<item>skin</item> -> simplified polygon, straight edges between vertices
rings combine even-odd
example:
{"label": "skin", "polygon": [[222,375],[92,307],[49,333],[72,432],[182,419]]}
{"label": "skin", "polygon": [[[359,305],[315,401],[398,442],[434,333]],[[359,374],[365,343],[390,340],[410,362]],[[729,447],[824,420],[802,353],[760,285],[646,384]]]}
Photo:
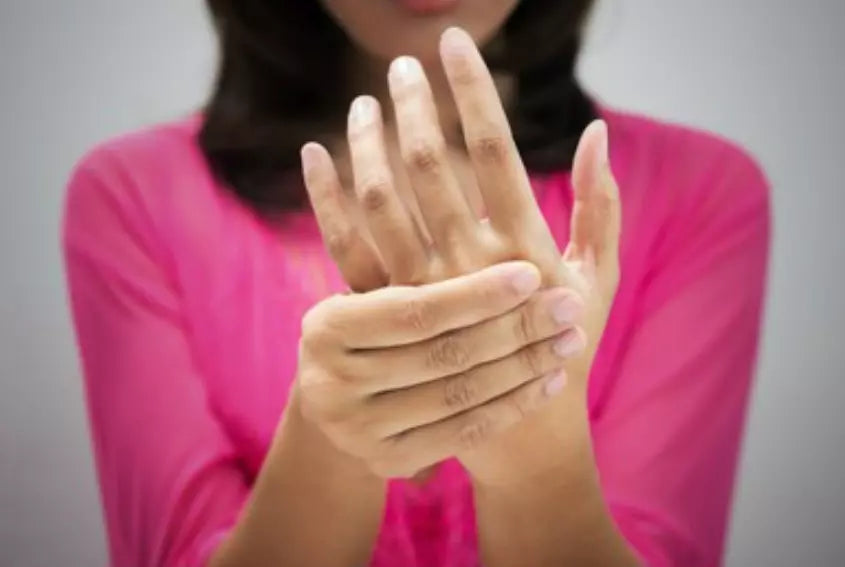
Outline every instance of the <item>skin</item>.
{"label": "skin", "polygon": [[[528,263],[506,264],[427,286],[422,297],[416,287],[393,287],[388,293],[355,295],[326,301],[306,317],[299,382],[306,418],[313,420],[340,449],[359,458],[379,477],[408,477],[478,443],[486,434],[507,429],[528,413],[540,407],[563,388],[563,377],[559,370],[566,348],[577,333],[568,317],[554,316],[572,297],[564,290],[551,290],[528,297],[540,286],[539,272]],[[490,285],[491,274],[499,277],[498,285]]]}
{"label": "skin", "polygon": [[478,44],[486,44],[498,31],[519,3],[519,0],[462,0],[448,11],[423,16],[410,13],[399,3],[392,0],[319,0],[326,10],[347,33],[360,50],[361,60],[369,60],[371,64],[379,62],[385,65],[400,55],[411,55],[428,65],[437,65],[439,57],[437,47],[440,35],[450,26],[460,26],[468,32]]}
{"label": "skin", "polygon": [[[409,58],[391,64],[387,91],[370,91],[396,105],[397,136],[387,135],[377,98],[358,98],[349,117],[348,150],[336,152],[334,161],[326,149],[311,143],[303,149],[303,172],[327,245],[356,294],[333,297],[317,305],[304,319],[298,374],[287,409],[248,502],[232,534],[214,554],[210,565],[352,566],[366,564],[381,520],[386,476],[413,476],[454,454],[466,465],[474,484],[484,565],[630,565],[634,561],[603,505],[589,443],[589,426],[586,414],[586,376],[618,281],[618,197],[606,158],[606,131],[601,123],[587,130],[576,158],[573,240],[561,257],[533,200],[493,81],[468,35],[455,29],[443,36],[441,81]],[[496,30],[516,2],[491,2],[500,18],[467,12],[479,39]],[[343,10],[388,4],[325,0],[341,25],[365,25]],[[445,134],[452,120],[461,120],[466,136],[466,154]],[[389,44],[374,46],[374,62],[393,52]],[[350,36],[368,38],[375,32],[356,27]],[[353,181],[355,192],[344,191],[344,180]],[[466,0],[467,9],[480,3]]]}
{"label": "skin", "polygon": [[230,538],[216,552],[211,565],[349,566],[367,564],[381,515],[386,477],[409,476],[475,444],[485,434],[505,430],[561,393],[563,383],[558,372],[563,356],[554,347],[557,340],[570,338],[574,329],[557,307],[572,296],[565,289],[535,293],[542,282],[537,268],[527,262],[512,262],[487,268],[471,274],[421,286],[395,286],[361,294],[332,297],[316,306],[304,319],[299,374],[289,405],[247,505]]}
{"label": "skin", "polygon": [[608,163],[606,126],[599,121],[588,127],[577,150],[573,175],[575,194],[571,242],[561,257],[537,208],[493,81],[469,35],[454,28],[446,32],[440,45],[444,68],[464,129],[466,145],[489,217],[482,220],[475,216],[454,174],[431,90],[420,63],[409,57],[400,58],[392,64],[387,78],[395,112],[400,152],[421,213],[416,216],[394,188],[382,117],[376,100],[362,96],[352,104],[348,132],[351,161],[360,215],[353,212],[328,153],[315,144],[303,149],[304,174],[325,239],[347,280],[366,287],[365,276],[384,273],[392,283],[438,281],[510,258],[528,259],[540,268],[545,283],[577,289],[584,302],[582,324],[586,335],[577,341],[586,352],[566,366],[573,381],[567,393],[533,414],[522,410],[520,423],[506,429],[478,424],[471,438],[455,451],[474,481],[484,564],[497,565],[545,565],[564,564],[627,565],[636,563],[604,506],[590,444],[586,399],[589,369],[617,287],[620,220],[618,190]]}

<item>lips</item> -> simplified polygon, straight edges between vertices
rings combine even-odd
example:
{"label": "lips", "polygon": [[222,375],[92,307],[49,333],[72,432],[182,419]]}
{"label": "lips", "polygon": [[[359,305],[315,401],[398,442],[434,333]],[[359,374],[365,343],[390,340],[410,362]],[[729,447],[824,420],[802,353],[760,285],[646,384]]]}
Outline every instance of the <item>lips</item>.
{"label": "lips", "polygon": [[461,0],[393,0],[398,4],[413,13],[423,15],[431,15],[445,12],[453,8]]}

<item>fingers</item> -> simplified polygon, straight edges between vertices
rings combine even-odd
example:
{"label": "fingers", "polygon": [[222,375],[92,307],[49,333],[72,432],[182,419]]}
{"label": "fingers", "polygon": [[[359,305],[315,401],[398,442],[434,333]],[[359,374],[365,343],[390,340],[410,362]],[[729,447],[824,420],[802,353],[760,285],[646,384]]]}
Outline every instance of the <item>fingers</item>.
{"label": "fingers", "polygon": [[[571,327],[578,319],[583,309],[583,303],[577,295],[566,289],[557,288],[540,292],[518,307],[502,315],[456,331],[443,334],[424,341],[393,349],[365,350],[351,353],[346,363],[353,375],[374,376],[360,387],[370,394],[405,388],[437,379],[462,373],[477,366],[506,357],[528,345],[551,337]],[[381,370],[377,377],[363,368]]]}
{"label": "fingers", "polygon": [[[390,287],[358,295],[336,296],[323,302],[310,311],[303,320],[303,338],[316,348],[324,344],[339,344],[350,350],[386,348],[421,342],[454,330],[474,325],[507,312],[527,300],[540,286],[540,274],[536,267],[526,262],[510,262],[489,267],[471,274],[417,287]],[[386,371],[372,366],[381,373]]]}
{"label": "fingers", "polygon": [[361,96],[353,102],[349,118],[348,135],[356,192],[370,231],[393,283],[419,283],[423,281],[428,265],[427,253],[414,228],[414,222],[394,187],[393,178],[384,142],[383,125],[379,104],[373,97]]}
{"label": "fingers", "polygon": [[568,259],[589,259],[591,255],[598,262],[618,260],[621,225],[621,209],[618,187],[611,169],[608,154],[608,132],[606,123],[601,120],[596,120],[588,126],[583,135],[576,152],[573,169],[574,203],[572,216],[569,247],[566,255]]}
{"label": "fingers", "polygon": [[[555,373],[523,385],[479,407],[439,422],[406,432],[389,439],[386,443],[384,472],[392,475],[411,476],[417,471],[455,455],[475,450],[498,434],[510,428],[542,407],[561,392],[565,386],[565,374]],[[380,473],[379,460],[373,459],[375,471]]]}
{"label": "fingers", "polygon": [[356,291],[365,291],[387,285],[388,279],[377,253],[365,237],[366,231],[354,221],[353,207],[354,203],[344,192],[332,160],[325,148],[315,143],[308,143],[302,149],[301,155],[304,181],[324,242],[330,254],[350,288]]}
{"label": "fingers", "polygon": [[394,104],[401,150],[408,174],[413,186],[422,213],[436,247],[449,261],[451,253],[471,244],[477,224],[449,163],[445,141],[439,125],[439,118],[428,81],[419,62],[411,57],[400,57],[393,62],[388,75],[390,91]]}
{"label": "fingers", "polygon": [[434,423],[485,404],[527,383],[560,369],[566,359],[579,353],[587,342],[581,329],[573,328],[556,337],[532,344],[504,358],[475,367],[465,372],[409,388],[383,393],[369,398],[367,410],[372,417],[372,423],[379,423],[379,430],[374,433],[384,438],[390,437],[415,428]]}
{"label": "fingers", "polygon": [[498,230],[510,232],[527,222],[542,221],[529,180],[513,139],[508,120],[491,75],[471,37],[465,31],[452,27],[444,33],[441,42],[441,55],[448,80],[462,121],[466,144],[493,227]]}

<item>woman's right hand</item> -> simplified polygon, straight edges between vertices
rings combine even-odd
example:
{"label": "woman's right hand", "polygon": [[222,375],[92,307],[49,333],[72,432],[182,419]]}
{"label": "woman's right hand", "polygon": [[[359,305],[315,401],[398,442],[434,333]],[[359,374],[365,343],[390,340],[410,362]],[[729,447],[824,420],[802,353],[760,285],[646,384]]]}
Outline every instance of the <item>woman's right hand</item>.
{"label": "woman's right hand", "polygon": [[513,425],[563,389],[565,378],[561,370],[565,358],[581,344],[573,324],[583,306],[575,293],[560,288],[538,291],[542,280],[536,266],[525,262],[509,262],[445,281],[416,287],[392,287],[361,294],[335,296],[318,304],[304,317],[297,391],[303,415],[318,426],[337,448],[364,461],[372,472],[382,477],[409,477],[457,453],[473,449],[492,435]]}

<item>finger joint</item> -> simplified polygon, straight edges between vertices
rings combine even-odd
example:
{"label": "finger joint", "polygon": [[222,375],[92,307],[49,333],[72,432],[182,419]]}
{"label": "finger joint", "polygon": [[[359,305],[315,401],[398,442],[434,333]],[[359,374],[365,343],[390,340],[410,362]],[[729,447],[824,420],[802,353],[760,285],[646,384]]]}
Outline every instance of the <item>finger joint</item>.
{"label": "finger joint", "polygon": [[520,350],[518,356],[520,357],[522,366],[526,369],[530,377],[536,377],[543,373],[543,367],[538,350],[533,346],[529,346]]}
{"label": "finger joint", "polygon": [[358,235],[352,230],[332,229],[327,232],[326,239],[326,246],[331,257],[337,261],[345,259],[354,247]]}
{"label": "finger joint", "polygon": [[513,423],[517,423],[523,420],[527,416],[530,411],[530,401],[526,399],[524,395],[521,395],[524,391],[518,391],[506,398],[506,402],[511,412]]}
{"label": "finger joint", "polygon": [[464,344],[452,333],[448,333],[438,338],[434,339],[428,353],[428,360],[429,366],[435,369],[461,370],[465,368],[470,358],[469,352]]}
{"label": "finger joint", "polygon": [[479,162],[483,164],[501,165],[507,162],[511,149],[511,145],[506,136],[498,134],[490,134],[471,139],[468,143],[468,149],[472,156]]}
{"label": "finger joint", "polygon": [[464,409],[473,405],[478,398],[478,392],[477,383],[472,379],[468,373],[461,373],[450,377],[445,380],[444,393],[444,401],[447,408],[452,409]]}
{"label": "finger joint", "polygon": [[493,423],[490,417],[485,413],[481,413],[476,416],[467,424],[461,428],[458,434],[458,443],[462,451],[472,451],[477,449],[487,441],[492,433],[493,427]]}
{"label": "finger joint", "polygon": [[444,160],[444,151],[441,144],[426,140],[417,140],[411,144],[405,156],[405,160],[408,165],[418,171],[429,174],[438,170],[441,166]]}
{"label": "finger joint", "polygon": [[392,189],[392,185],[389,179],[381,176],[366,179],[362,182],[361,189],[361,198],[362,204],[365,210],[376,213],[381,212],[387,207]]}
{"label": "finger joint", "polygon": [[537,334],[536,329],[531,310],[524,307],[517,310],[515,314],[516,320],[514,326],[513,333],[521,346],[531,343]]}
{"label": "finger joint", "polygon": [[427,332],[433,328],[433,320],[431,303],[422,299],[411,299],[403,304],[402,308],[398,311],[399,323],[401,327],[409,329],[416,332],[423,333]]}
{"label": "finger joint", "polygon": [[479,82],[481,76],[470,59],[466,57],[452,57],[449,62],[451,80],[457,87],[471,87],[475,85]]}

